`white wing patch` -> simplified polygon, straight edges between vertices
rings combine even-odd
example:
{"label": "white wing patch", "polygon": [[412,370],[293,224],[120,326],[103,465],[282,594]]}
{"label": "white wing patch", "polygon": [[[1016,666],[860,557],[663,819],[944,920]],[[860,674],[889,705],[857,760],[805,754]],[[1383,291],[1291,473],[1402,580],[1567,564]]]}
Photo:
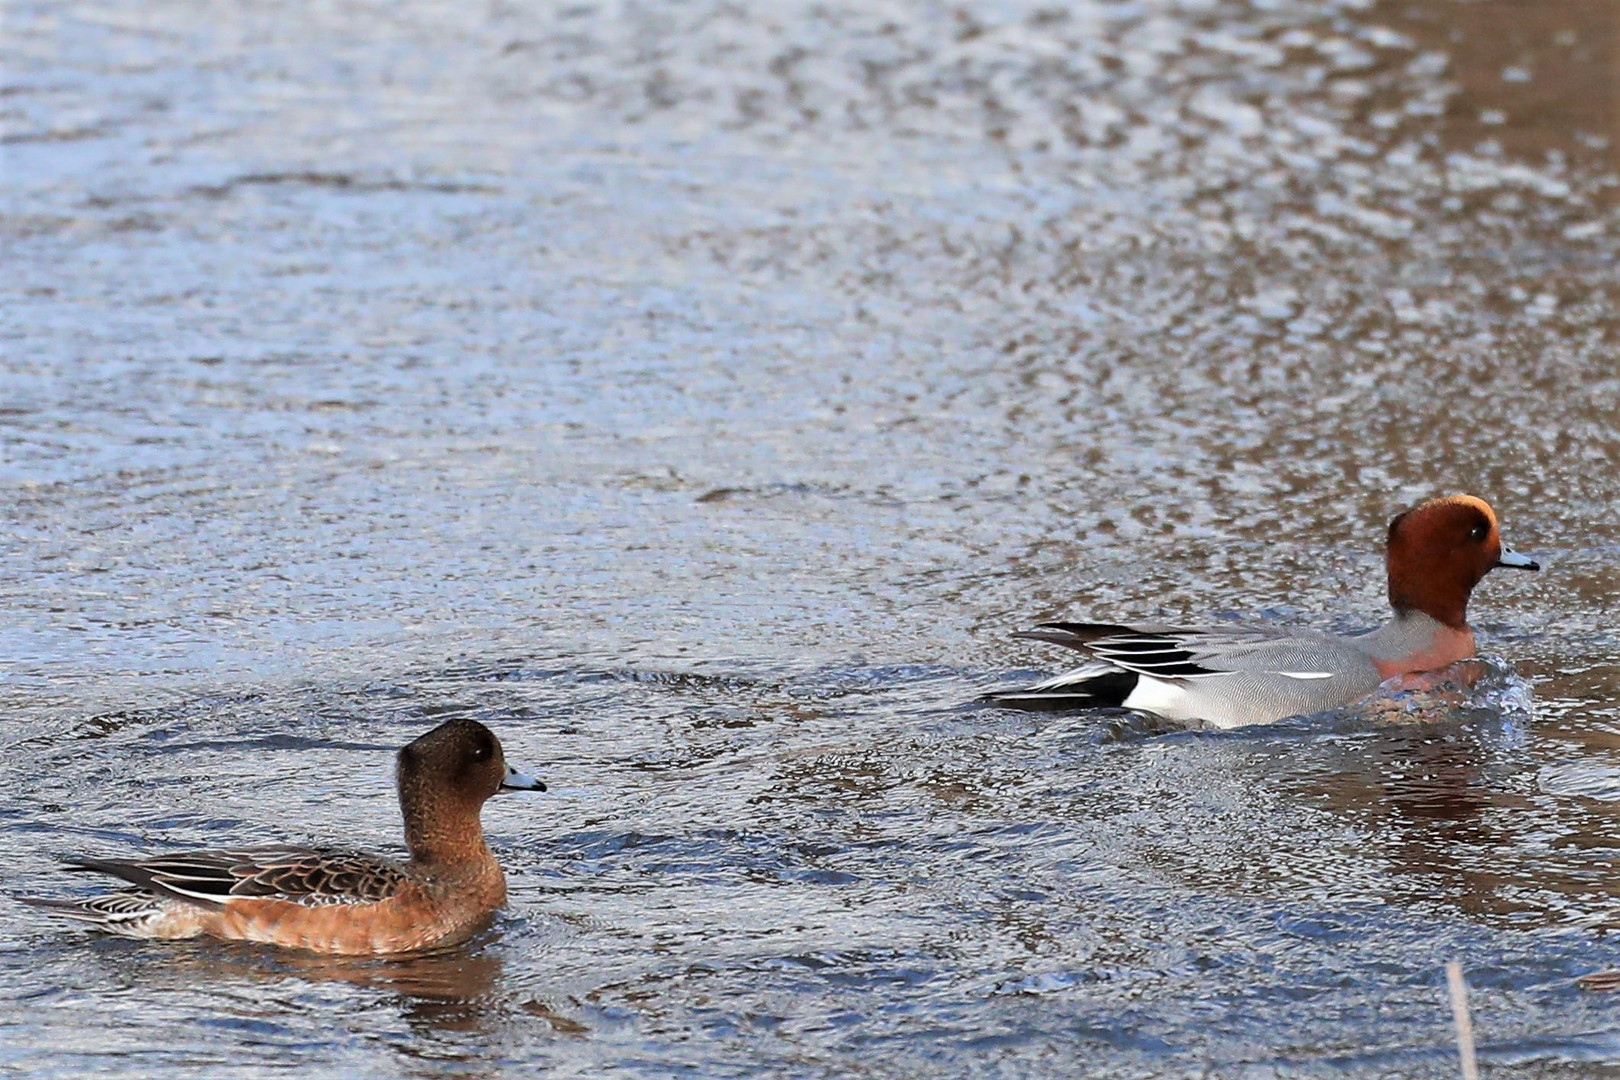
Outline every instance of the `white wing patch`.
{"label": "white wing patch", "polygon": [[1335,673],[1327,672],[1303,671],[1278,671],[1269,673],[1284,677],[1299,680],[1312,680],[1333,678]]}

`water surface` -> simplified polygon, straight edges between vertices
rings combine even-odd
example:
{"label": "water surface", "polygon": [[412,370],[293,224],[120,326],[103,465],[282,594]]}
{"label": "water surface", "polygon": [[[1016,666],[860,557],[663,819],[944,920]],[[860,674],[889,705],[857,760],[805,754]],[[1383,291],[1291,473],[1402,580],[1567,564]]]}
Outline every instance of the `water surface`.
{"label": "water surface", "polygon": [[[67,895],[57,856],[334,837],[395,851],[390,752],[449,714],[481,718],[552,792],[493,804],[485,819],[510,878],[511,906],[487,938],[410,964],[335,961],[208,943],[160,946],[92,938],[16,905],[0,925],[0,1065],[27,1074],[478,1076],[541,1068],[560,1076],[1455,1076],[1442,964],[1465,962],[1486,1067],[1508,1076],[1620,1076],[1615,998],[1578,992],[1575,975],[1616,965],[1612,823],[1620,790],[1616,561],[1620,554],[1616,15],[1608,3],[887,3],[249,6],[99,2],[6,8],[0,236],[0,478],[8,508],[0,551],[0,843],[6,893]],[[1389,516],[1424,496],[1478,492],[1545,572],[1487,578],[1471,613],[1486,652],[1504,661],[1471,709],[1436,704],[1411,724],[1355,714],[1226,734],[1168,732],[1116,715],[1035,716],[977,706],[978,693],[1054,671],[1064,658],[1008,633],[1050,616],[1240,620],[1358,630],[1383,618],[1380,543]]]}

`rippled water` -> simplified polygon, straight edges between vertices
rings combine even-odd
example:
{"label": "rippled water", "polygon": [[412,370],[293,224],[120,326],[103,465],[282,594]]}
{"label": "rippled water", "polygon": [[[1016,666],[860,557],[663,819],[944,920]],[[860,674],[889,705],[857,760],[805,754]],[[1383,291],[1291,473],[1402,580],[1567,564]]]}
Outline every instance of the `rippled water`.
{"label": "rippled water", "polygon": [[[57,856],[334,837],[394,850],[391,750],[451,713],[484,719],[551,793],[492,804],[485,819],[510,878],[511,906],[487,938],[448,955],[401,963],[339,961],[208,943],[153,945],[93,938],[12,903],[0,927],[0,1066],[29,1074],[600,1075],[604,1076],[1455,1076],[1442,964],[1464,961],[1486,1069],[1511,1076],[1620,1076],[1616,998],[1577,991],[1574,975],[1617,965],[1613,823],[1620,792],[1619,498],[1619,19],[1611,2],[1259,2],[619,4],[51,5],[17,1],[4,12],[0,473],[6,497],[0,627],[0,891],[66,895]],[[1488,578],[1472,613],[1494,667],[1478,694],[1229,733],[1178,733],[1115,714],[1028,715],[976,705],[977,694],[1055,670],[1065,658],[1007,635],[1041,617],[1104,615],[1367,627],[1383,618],[1379,541],[1389,516],[1423,496],[1477,491],[1545,572]]]}

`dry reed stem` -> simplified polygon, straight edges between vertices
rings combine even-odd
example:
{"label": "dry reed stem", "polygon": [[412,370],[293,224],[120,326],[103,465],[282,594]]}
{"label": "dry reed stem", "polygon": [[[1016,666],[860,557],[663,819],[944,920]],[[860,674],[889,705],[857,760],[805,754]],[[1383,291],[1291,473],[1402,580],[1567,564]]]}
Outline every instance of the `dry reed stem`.
{"label": "dry reed stem", "polygon": [[1478,1080],[1478,1073],[1473,1032],[1467,997],[1467,990],[1460,962],[1452,961],[1445,966],[1455,1026],[1463,1080]]}

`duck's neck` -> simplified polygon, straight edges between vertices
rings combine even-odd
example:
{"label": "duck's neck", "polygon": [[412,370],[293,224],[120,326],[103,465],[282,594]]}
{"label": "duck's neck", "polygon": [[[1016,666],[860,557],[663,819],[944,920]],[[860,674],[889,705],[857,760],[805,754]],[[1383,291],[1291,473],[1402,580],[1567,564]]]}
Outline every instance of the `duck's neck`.
{"label": "duck's neck", "polygon": [[407,812],[405,816],[405,840],[413,864],[428,869],[479,866],[494,860],[484,838],[478,814],[475,810],[465,813],[428,815],[418,815]]}
{"label": "duck's neck", "polygon": [[1404,614],[1423,614],[1451,629],[1467,631],[1466,608],[1473,588],[1480,578],[1470,567],[1452,564],[1444,566],[1429,567],[1420,559],[1408,556],[1398,557],[1396,545],[1392,542],[1388,555],[1388,599],[1398,618]]}

